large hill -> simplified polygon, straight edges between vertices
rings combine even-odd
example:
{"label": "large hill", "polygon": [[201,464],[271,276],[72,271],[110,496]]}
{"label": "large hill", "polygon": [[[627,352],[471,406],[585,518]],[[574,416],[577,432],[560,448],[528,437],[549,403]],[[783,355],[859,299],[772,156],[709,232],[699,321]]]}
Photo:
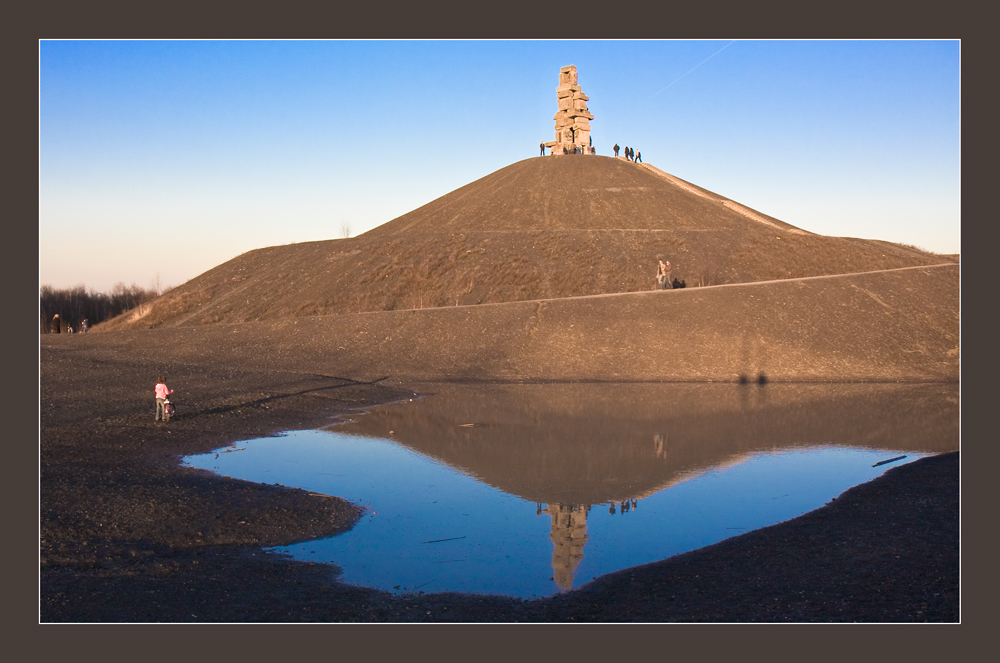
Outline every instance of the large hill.
{"label": "large hill", "polygon": [[233,323],[294,317],[508,302],[653,290],[656,261],[662,257],[674,263],[674,275],[692,287],[866,272],[947,262],[943,257],[889,242],[817,235],[798,228],[652,167],[616,158],[587,155],[531,158],[512,164],[357,237],[270,247],[247,252],[173,289],[152,303],[99,326],[105,330]]}

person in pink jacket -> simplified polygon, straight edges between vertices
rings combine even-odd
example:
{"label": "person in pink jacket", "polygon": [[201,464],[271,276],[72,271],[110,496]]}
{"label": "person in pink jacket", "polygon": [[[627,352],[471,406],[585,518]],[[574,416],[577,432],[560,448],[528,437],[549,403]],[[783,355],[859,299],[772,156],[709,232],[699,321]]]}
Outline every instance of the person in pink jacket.
{"label": "person in pink jacket", "polygon": [[169,421],[169,414],[166,406],[167,398],[173,391],[166,386],[164,377],[159,375],[158,382],[155,387],[156,407],[156,412],[155,421],[164,421],[165,423]]}

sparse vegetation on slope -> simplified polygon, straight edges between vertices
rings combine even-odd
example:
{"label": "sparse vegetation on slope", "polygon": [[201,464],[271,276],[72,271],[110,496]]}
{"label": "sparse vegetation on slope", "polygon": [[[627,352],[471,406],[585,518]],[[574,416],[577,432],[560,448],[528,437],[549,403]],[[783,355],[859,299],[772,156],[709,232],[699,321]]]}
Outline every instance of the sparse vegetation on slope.
{"label": "sparse vegetation on slope", "polygon": [[125,315],[104,326],[108,329],[215,324],[306,316],[480,304],[652,290],[657,259],[664,256],[674,264],[674,276],[686,281],[689,287],[860,272],[941,263],[942,257],[888,242],[814,235],[772,218],[765,224],[719,202],[727,199],[700,188],[698,195],[640,166],[606,157],[533,158],[510,165],[358,237],[265,248],[248,252],[197,277],[156,301],[144,316]]}

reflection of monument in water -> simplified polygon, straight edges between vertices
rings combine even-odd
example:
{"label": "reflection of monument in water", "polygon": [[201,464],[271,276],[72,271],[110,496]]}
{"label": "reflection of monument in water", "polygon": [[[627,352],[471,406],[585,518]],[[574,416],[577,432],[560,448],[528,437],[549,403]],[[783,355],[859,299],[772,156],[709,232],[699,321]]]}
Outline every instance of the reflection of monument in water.
{"label": "reflection of monument in water", "polygon": [[549,504],[544,511],[552,518],[550,536],[554,546],[552,560],[553,578],[559,589],[571,589],[576,568],[584,556],[583,549],[588,537],[587,532],[587,516],[590,509],[590,505],[575,505]]}
{"label": "reflection of monument in water", "polygon": [[[553,580],[560,589],[572,589],[576,569],[584,556],[583,549],[589,538],[587,531],[587,520],[592,505],[550,504],[543,510],[539,503],[537,514],[546,513],[551,517],[550,538],[553,544],[552,566],[553,570]],[[637,499],[626,499],[621,501],[620,511],[622,515],[637,507]],[[610,514],[616,513],[614,502],[610,507]]]}
{"label": "reflection of monument in water", "polygon": [[957,449],[958,429],[957,385],[899,384],[771,384],[764,387],[718,384],[666,385],[644,384],[558,384],[430,385],[425,398],[380,407],[353,421],[338,425],[337,432],[381,438],[389,436],[394,442],[537,506],[551,517],[553,577],[559,588],[568,588],[584,554],[590,505],[605,505],[614,518],[635,511],[638,501],[708,471],[733,466],[757,454],[832,445],[937,453]]}

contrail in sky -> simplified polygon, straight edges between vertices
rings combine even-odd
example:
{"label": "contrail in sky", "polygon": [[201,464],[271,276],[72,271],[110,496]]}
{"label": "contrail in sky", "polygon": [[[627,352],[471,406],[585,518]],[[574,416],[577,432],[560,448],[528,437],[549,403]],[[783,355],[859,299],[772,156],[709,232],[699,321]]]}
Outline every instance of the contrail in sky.
{"label": "contrail in sky", "polygon": [[651,99],[671,86],[689,74],[703,64],[726,48],[737,40],[732,40],[727,44],[684,74],[680,77],[676,79],[665,87],[652,95],[650,98]]}

